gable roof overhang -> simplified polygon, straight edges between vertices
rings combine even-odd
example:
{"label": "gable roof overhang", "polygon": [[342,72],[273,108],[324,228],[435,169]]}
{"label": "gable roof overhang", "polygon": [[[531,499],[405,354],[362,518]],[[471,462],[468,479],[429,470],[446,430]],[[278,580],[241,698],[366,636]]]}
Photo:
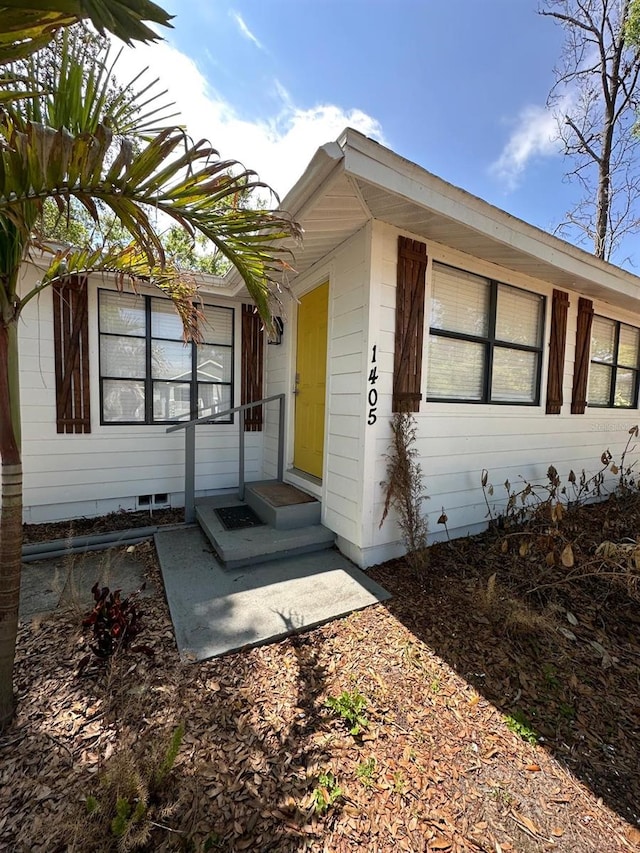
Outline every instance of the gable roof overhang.
{"label": "gable roof overhang", "polygon": [[356,131],[348,128],[337,141],[320,148],[299,180],[283,201],[282,207],[301,223],[305,233],[302,247],[293,246],[295,272],[288,274],[289,281],[306,272],[372,219],[380,220],[414,236],[433,241],[504,268],[542,280],[558,288],[577,291],[587,296],[640,314],[640,278],[517,218],[450,184]]}

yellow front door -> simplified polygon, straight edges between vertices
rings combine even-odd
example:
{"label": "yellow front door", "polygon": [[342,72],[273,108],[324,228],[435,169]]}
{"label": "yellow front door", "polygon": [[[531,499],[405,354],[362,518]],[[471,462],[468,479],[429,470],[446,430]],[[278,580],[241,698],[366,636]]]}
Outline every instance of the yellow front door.
{"label": "yellow front door", "polygon": [[298,309],[295,416],[294,467],[321,479],[323,466],[327,342],[328,292],[330,287],[327,282],[302,297]]}

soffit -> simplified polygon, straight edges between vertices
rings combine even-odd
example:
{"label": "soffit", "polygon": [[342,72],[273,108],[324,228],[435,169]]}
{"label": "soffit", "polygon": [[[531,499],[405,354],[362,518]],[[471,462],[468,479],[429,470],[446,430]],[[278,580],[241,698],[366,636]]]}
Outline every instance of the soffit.
{"label": "soffit", "polygon": [[548,283],[555,287],[577,292],[640,313],[640,278],[526,223],[450,184],[355,131],[347,130],[340,141],[321,148],[304,175],[284,201],[283,205],[304,228],[302,245],[288,244],[293,253],[293,271],[284,276],[285,284],[307,272],[373,218],[387,223],[411,235],[436,242],[474,257]]}
{"label": "soffit", "polygon": [[640,278],[517,218],[452,185],[381,146],[352,131],[347,131],[345,139],[345,171],[353,177],[359,193],[374,218],[388,223],[415,236],[434,241],[469,255],[546,282],[555,287],[571,290],[640,313]]}
{"label": "soffit", "polygon": [[302,247],[293,247],[295,258],[293,264],[298,274],[306,271],[364,226],[371,217],[366,207],[363,203],[351,178],[342,172],[337,172],[325,191],[316,199],[315,203],[300,213],[299,220],[304,230]]}
{"label": "soffit", "polygon": [[[306,201],[298,211],[290,211],[302,227],[304,233],[300,244],[289,239],[282,244],[291,251],[292,256],[286,259],[292,268],[284,273],[282,277],[285,285],[307,272],[352,235],[362,228],[371,217],[362,200],[352,179],[338,167],[318,192]],[[235,281],[236,295],[242,296],[247,293],[238,276]],[[286,199],[283,205],[287,210]]]}

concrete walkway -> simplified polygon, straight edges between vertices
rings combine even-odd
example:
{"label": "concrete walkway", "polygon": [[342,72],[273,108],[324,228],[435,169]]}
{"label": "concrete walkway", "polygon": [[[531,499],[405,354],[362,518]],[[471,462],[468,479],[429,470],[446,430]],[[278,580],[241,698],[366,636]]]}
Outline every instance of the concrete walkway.
{"label": "concrete walkway", "polygon": [[[62,606],[74,606],[83,612],[91,610],[94,604],[91,588],[97,582],[102,586],[108,586],[112,591],[120,588],[124,597],[136,590],[144,581],[143,566],[134,554],[129,554],[121,548],[68,555],[58,558],[23,564],[21,576],[21,587],[19,616],[22,621],[27,621],[38,615],[53,611]],[[148,584],[144,594],[151,594]]]}
{"label": "concrete walkway", "polygon": [[275,641],[297,630],[306,629],[389,598],[389,594],[334,549],[232,570],[225,570],[215,558],[211,546],[198,527],[159,532],[154,537],[181,659],[187,661],[203,660],[245,647]]}

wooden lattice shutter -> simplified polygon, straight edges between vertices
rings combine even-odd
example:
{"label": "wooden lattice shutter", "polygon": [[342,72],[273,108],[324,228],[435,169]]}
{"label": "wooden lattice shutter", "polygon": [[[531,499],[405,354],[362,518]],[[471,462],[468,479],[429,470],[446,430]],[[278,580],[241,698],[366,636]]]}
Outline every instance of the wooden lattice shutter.
{"label": "wooden lattice shutter", "polygon": [[568,293],[554,289],[552,306],[550,342],[546,410],[546,414],[560,414],[563,401],[563,383],[565,359],[567,321],[569,303]]}
{"label": "wooden lattice shutter", "polygon": [[587,386],[590,360],[591,332],[593,317],[593,304],[591,300],[579,298],[576,336],[576,345],[571,408],[571,414],[584,414],[586,405]]}
{"label": "wooden lattice shutter", "polygon": [[88,291],[86,277],[72,277],[53,286],[54,338],[56,395],[56,420],[58,433],[87,433],[91,432],[90,411],[88,314]]}
{"label": "wooden lattice shutter", "polygon": [[419,411],[421,398],[421,384],[423,349],[423,330],[427,257],[426,244],[399,236],[397,274],[395,350],[393,388],[393,411]]}
{"label": "wooden lattice shutter", "polygon": [[[241,371],[241,404],[258,401],[263,397],[264,334],[262,320],[252,305],[242,305],[242,348]],[[245,431],[262,431],[263,415],[262,406],[245,411]]]}

